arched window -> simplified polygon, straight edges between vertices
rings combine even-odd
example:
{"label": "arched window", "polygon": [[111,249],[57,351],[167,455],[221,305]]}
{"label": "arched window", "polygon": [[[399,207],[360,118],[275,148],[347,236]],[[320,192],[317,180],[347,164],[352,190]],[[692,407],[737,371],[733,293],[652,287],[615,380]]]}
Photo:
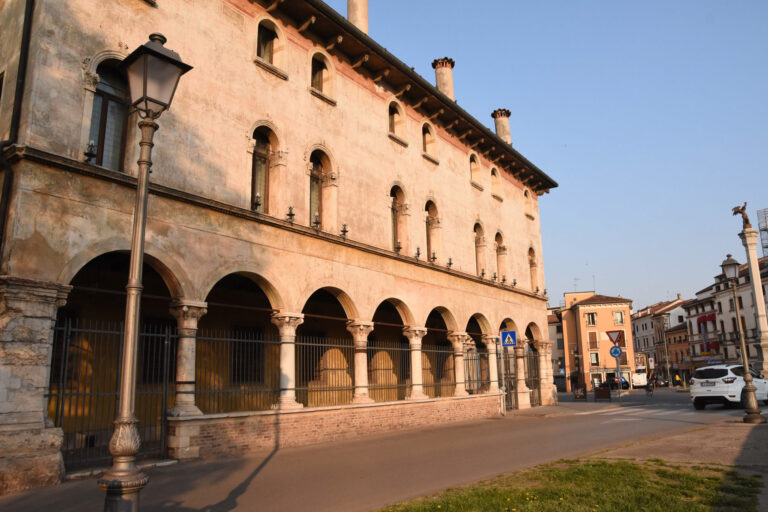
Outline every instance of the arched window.
{"label": "arched window", "polygon": [[434,135],[432,129],[429,125],[425,123],[422,128],[422,145],[423,153],[427,155],[434,156]]}
{"label": "arched window", "polygon": [[535,252],[533,248],[529,248],[528,255],[530,276],[531,290],[533,291],[537,291],[539,287],[538,280],[537,265],[536,256]]}
{"label": "arched window", "polygon": [[485,263],[485,240],[483,228],[479,223],[476,223],[474,227],[474,237],[476,260],[476,269],[477,275],[483,275],[485,272],[486,261]]}
{"label": "arched window", "polygon": [[309,171],[310,179],[309,214],[309,224],[314,227],[334,233],[337,228],[337,186],[329,157],[322,150],[314,150],[310,156],[310,167]]}
{"label": "arched window", "polygon": [[426,230],[427,252],[427,257],[431,258],[434,251],[436,257],[438,256],[440,251],[439,242],[439,222],[438,209],[433,201],[428,201],[425,206],[426,216]]}
{"label": "arched window", "polygon": [[388,115],[388,122],[389,120],[388,129],[390,134],[402,138],[404,129],[403,131],[404,120],[401,107],[394,101],[389,104]]}
{"label": "arched window", "polygon": [[507,250],[502,237],[501,233],[497,233],[495,237],[495,249],[496,253],[497,273],[499,279],[505,279],[507,270],[506,256],[507,258]]}
{"label": "arched window", "polygon": [[277,47],[278,36],[271,21],[265,20],[258,25],[257,48],[257,57],[270,64],[275,64],[274,58]]}
{"label": "arched window", "polygon": [[120,69],[118,61],[110,59],[103,62],[97,68],[99,79],[94,95],[89,137],[89,146],[93,145],[92,151],[95,155],[91,163],[115,170],[121,170],[124,155],[125,133],[128,114],[128,88],[126,78]]}
{"label": "arched window", "polygon": [[267,127],[259,127],[254,131],[253,136],[252,175],[252,183],[251,206],[252,210],[263,213],[269,213],[269,189],[271,160],[274,154],[273,141],[274,135]]}
{"label": "arched window", "polygon": [[491,171],[491,193],[501,199],[501,185],[500,180],[497,169],[493,168]]}
{"label": "arched window", "polygon": [[528,189],[524,189],[524,198],[525,214],[530,217],[533,218],[532,200]]}
{"label": "arched window", "polygon": [[325,57],[321,54],[315,54],[312,59],[311,66],[311,88],[325,95],[330,95],[330,80],[329,67]]}
{"label": "arched window", "polygon": [[392,199],[391,211],[392,229],[392,248],[397,252],[408,250],[407,243],[407,235],[405,194],[399,186],[393,186],[390,192],[390,196]]}
{"label": "arched window", "polygon": [[480,168],[477,157],[473,154],[470,158],[469,164],[470,166],[471,180],[479,184],[480,178],[479,173],[480,175]]}

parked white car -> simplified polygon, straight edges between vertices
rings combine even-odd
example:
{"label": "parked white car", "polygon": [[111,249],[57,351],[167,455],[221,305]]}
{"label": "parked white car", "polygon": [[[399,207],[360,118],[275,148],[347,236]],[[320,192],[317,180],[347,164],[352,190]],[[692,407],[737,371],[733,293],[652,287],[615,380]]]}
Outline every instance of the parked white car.
{"label": "parked white car", "polygon": [[[740,404],[744,406],[743,388],[745,384],[743,379],[744,373],[743,365],[731,364],[722,364],[698,368],[691,379],[690,394],[694,408],[699,410],[705,408],[707,404],[717,403],[735,406]],[[756,388],[756,399],[768,405],[768,383],[762,375],[750,368],[753,379],[753,384]]]}

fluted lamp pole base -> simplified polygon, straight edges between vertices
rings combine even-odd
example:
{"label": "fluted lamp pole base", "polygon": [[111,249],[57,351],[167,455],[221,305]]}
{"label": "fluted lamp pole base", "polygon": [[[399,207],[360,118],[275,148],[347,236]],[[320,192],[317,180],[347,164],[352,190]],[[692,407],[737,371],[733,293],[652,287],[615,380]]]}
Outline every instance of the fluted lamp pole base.
{"label": "fluted lamp pole base", "polygon": [[138,450],[140,443],[137,426],[138,420],[134,417],[124,419],[120,418],[115,421],[115,430],[110,441],[110,451],[113,455],[113,466],[97,481],[97,485],[106,493],[104,509],[105,512],[139,512],[139,493],[148,483],[149,477],[135,466],[135,454]]}

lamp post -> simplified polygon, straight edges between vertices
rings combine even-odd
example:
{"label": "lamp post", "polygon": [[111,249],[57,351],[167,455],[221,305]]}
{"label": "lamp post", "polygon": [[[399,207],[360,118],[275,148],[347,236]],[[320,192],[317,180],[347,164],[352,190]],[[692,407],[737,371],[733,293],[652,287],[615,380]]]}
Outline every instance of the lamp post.
{"label": "lamp post", "polygon": [[748,356],[745,339],[740,319],[740,308],[738,302],[736,291],[738,284],[738,275],[739,263],[728,253],[726,260],[721,265],[724,274],[726,279],[729,283],[732,293],[735,307],[736,321],[740,342],[745,385],[742,392],[745,396],[746,409],[746,413],[743,419],[744,423],[765,423],[766,419],[761,414],[757,404],[755,393],[756,389],[753,383],[753,379],[750,372]]}
{"label": "lamp post", "polygon": [[154,132],[159,128],[155,121],[170,105],[181,75],[192,68],[181,61],[178,54],[163,47],[166,37],[156,33],[149,36],[149,41],[138,48],[126,58],[122,64],[128,78],[132,109],[139,114],[141,135],[136,198],[134,208],[130,263],[121,363],[118,414],[109,446],[113,459],[113,466],[96,482],[106,493],[104,511],[109,512],[137,512],[139,508],[139,492],[148,482],[148,477],[135,466],[135,457],[141,444],[137,427],[138,421],[135,415],[135,383],[141,291],[149,175]]}

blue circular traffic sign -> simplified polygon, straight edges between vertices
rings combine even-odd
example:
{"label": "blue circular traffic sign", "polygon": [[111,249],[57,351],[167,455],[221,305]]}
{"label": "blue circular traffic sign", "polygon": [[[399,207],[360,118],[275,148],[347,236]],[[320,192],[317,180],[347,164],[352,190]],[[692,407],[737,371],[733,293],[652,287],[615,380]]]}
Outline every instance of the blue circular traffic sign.
{"label": "blue circular traffic sign", "polygon": [[617,358],[617,359],[621,357],[622,353],[622,351],[621,347],[617,346],[612,346],[609,352],[612,357]]}

